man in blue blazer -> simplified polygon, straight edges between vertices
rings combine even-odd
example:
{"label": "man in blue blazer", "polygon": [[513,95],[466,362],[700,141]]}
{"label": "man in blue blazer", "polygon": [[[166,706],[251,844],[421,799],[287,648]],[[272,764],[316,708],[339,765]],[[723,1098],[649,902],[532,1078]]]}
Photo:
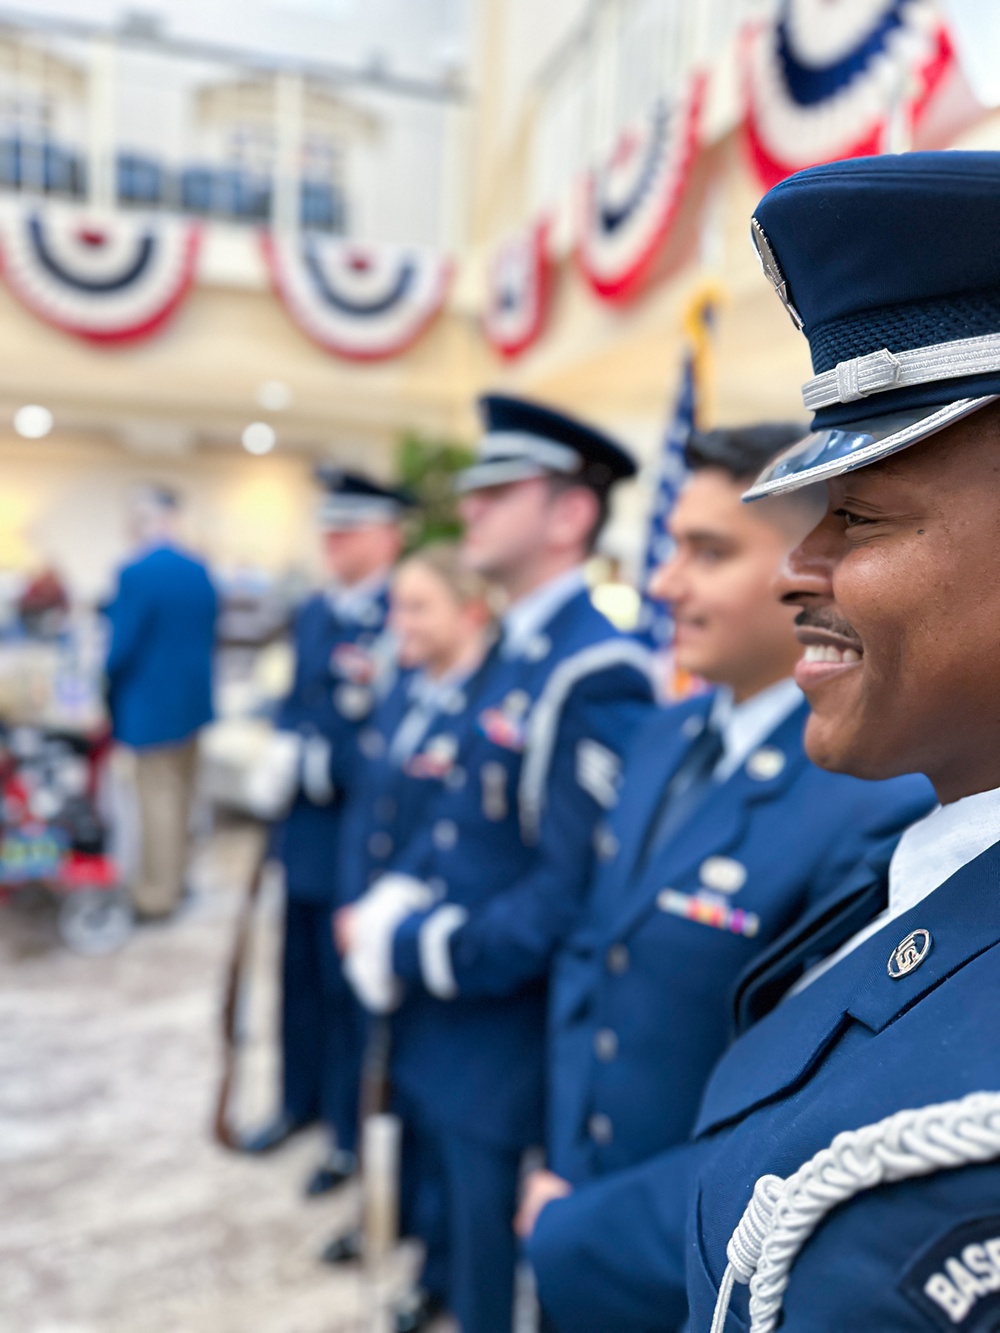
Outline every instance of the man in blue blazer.
{"label": "man in blue blazer", "polygon": [[[928,775],[942,805],[882,848],[751,966],[736,991],[736,1017],[742,1033],[710,1078],[690,1142],[594,1185],[576,1219],[576,1294],[562,1309],[579,1333],[668,1329],[687,1292],[692,1329],[832,1333],[849,1328],[921,1333],[996,1329],[1000,1315],[1000,1052],[994,1026],[1000,994],[1000,715],[997,710],[1000,609],[1000,301],[1000,262],[992,242],[1000,199],[1000,154],[948,152],[861,159],[808,170],[776,186],[759,205],[752,227],[768,278],[809,339],[816,373],[803,392],[816,411],[813,433],[766,468],[747,498],[775,496],[825,482],[826,514],[790,557],[777,591],[798,610],[797,633],[806,651],[795,675],[813,707],[805,734],[809,756],[829,769],[877,780],[918,769]],[[569,1201],[555,1201],[540,1216],[534,1243],[541,1254]]]}
{"label": "man in blue blazer", "polygon": [[[793,538],[811,518],[810,504],[745,506],[740,495],[774,453],[802,436],[795,427],[760,426],[695,435],[686,449],[692,476],[670,517],[675,552],[653,577],[652,591],[672,604],[677,665],[714,683],[714,691],[650,717],[626,755],[621,796],[600,835],[601,860],[582,920],[555,959],[551,984],[547,1169],[528,1180],[518,1226],[528,1235],[543,1204],[597,1178],[642,1162],[689,1135],[709,1073],[731,1038],[731,993],[737,974],[807,909],[833,891],[873,846],[919,817],[932,805],[932,791],[921,777],[876,784],[823,772],[808,761],[802,744],[808,706],[790,675],[802,651],[793,633],[793,611],[773,598],[772,581]],[[569,1255],[554,1259],[557,1241],[552,1228],[537,1273],[544,1301],[559,1325],[559,1282],[550,1282],[550,1265],[570,1265]],[[561,1213],[571,1228],[572,1204]]]}
{"label": "man in blue blazer", "polygon": [[448,1223],[447,1292],[441,1292],[465,1333],[510,1333],[515,1247],[512,1226],[522,1151],[542,1140],[546,979],[552,953],[574,924],[590,874],[595,823],[615,799],[621,750],[652,702],[646,653],[615,631],[589,600],[581,568],[603,520],[612,483],[635,472],[630,456],[601,432],[538,404],[495,395],[482,401],[485,429],[477,463],[463,479],[466,560],[504,588],[510,601],[495,650],[467,693],[442,783],[427,804],[421,829],[358,905],[346,968],[363,1001],[374,1010],[398,1008],[393,1019],[393,1081],[412,1122],[441,1166]]}
{"label": "man in blue blazer", "polygon": [[138,553],[120,572],[117,591],[107,609],[111,632],[106,664],[109,706],[115,739],[135,752],[142,860],[131,890],[133,905],[139,919],[165,918],[173,912],[182,897],[188,854],[188,820],[196,763],[196,734],[212,718],[212,678],[217,600],[206,566],[175,543],[178,496],[167,488],[149,485],[133,495],[130,518]]}
{"label": "man in blue blazer", "polygon": [[[389,574],[402,546],[402,518],[411,501],[407,493],[331,466],[316,473],[322,493],[319,520],[330,584],[303,603],[294,624],[295,673],[292,689],[278,710],[274,725],[295,754],[288,812],[275,829],[273,848],[284,864],[286,887],[285,929],[282,968],[282,1099],[277,1117],[245,1142],[245,1151],[256,1153],[272,1150],[303,1126],[321,1118],[332,1134],[330,1153],[307,1184],[307,1193],[318,1194],[332,1188],[354,1171],[357,1100],[362,1041],[362,1018],[344,981],[331,937],[331,914],[343,899],[337,881],[344,796],[351,772],[366,761],[358,746],[359,734],[377,699],[390,687],[395,668],[394,647],[386,626]],[[331,780],[335,773],[341,776],[339,790]]]}

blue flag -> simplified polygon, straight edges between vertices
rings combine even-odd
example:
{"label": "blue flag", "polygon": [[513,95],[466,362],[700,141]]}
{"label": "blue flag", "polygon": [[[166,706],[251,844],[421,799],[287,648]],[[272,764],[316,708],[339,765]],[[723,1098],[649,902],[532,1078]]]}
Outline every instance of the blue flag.
{"label": "blue flag", "polygon": [[685,448],[695,427],[696,387],[695,354],[690,350],[685,358],[676,404],[665,435],[655,496],[650,515],[641,583],[642,603],[636,634],[653,649],[665,649],[671,644],[674,623],[667,603],[652,599],[647,592],[649,581],[655,569],[671,556],[674,544],[668,530],[669,517],[688,473],[685,457]]}

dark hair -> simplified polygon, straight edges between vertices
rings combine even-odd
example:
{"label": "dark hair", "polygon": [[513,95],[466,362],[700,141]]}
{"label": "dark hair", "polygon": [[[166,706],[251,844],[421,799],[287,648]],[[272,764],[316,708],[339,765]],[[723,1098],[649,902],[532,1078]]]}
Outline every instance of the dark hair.
{"label": "dark hair", "polygon": [[686,461],[693,471],[714,468],[723,470],[735,481],[742,482],[756,477],[776,454],[800,440],[809,432],[807,427],[793,423],[763,423],[739,427],[721,428],[704,432],[694,431],[685,448]]}

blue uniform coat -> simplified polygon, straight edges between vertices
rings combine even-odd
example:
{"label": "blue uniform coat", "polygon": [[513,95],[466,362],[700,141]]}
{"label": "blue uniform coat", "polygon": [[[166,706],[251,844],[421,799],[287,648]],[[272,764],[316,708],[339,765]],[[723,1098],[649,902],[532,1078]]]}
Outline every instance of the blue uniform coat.
{"label": "blue uniform coat", "polygon": [[648,717],[626,757],[621,799],[598,839],[599,865],[585,916],[555,960],[550,1005],[549,1166],[575,1185],[646,1159],[688,1136],[707,1077],[731,1037],[731,994],[736,976],[811,904],[833,891],[871,848],[925,813],[934,802],[930,785],[920,777],[875,784],[825,772],[808,762],[802,743],[808,708],[804,700],[727,780],[712,786],[685,826],[647,860],[644,855],[665,787],[691,750],[711,711],[714,696],[707,695]]}
{"label": "blue uniform coat", "polygon": [[118,590],[107,611],[112,631],[106,664],[113,731],[117,740],[137,748],[177,743],[187,739],[212,718],[212,669],[217,608],[216,594],[205,566],[192,556],[166,544],[152,548],[120,570]]}
{"label": "blue uniform coat", "polygon": [[305,603],[298,614],[293,632],[296,666],[292,689],[276,714],[276,727],[326,739],[332,747],[332,768],[345,786],[326,803],[314,803],[301,791],[281,826],[276,830],[275,846],[285,865],[287,892],[290,900],[329,905],[342,901],[336,888],[343,789],[351,783],[364,761],[357,748],[359,731],[374,706],[379,688],[384,686],[384,672],[387,655],[384,629],[388,603],[385,592],[369,601],[357,619],[338,618],[325,594],[316,594]]}
{"label": "blue uniform coat", "polygon": [[542,1139],[546,974],[554,950],[575,922],[591,872],[593,828],[601,812],[614,801],[619,756],[634,727],[650,708],[651,692],[642,651],[614,630],[583,592],[572,597],[516,658],[495,653],[468,693],[466,716],[454,719],[458,749],[427,809],[421,832],[391,866],[431,884],[443,901],[467,908],[468,918],[450,939],[450,957],[458,992],[456,999],[438,999],[424,987],[416,939],[427,912],[407,918],[394,936],[394,968],[408,983],[408,995],[394,1019],[394,1076],[405,1092],[423,1103],[436,1122],[496,1146],[514,1150]]}
{"label": "blue uniform coat", "polygon": [[301,1124],[319,1116],[333,1128],[339,1149],[354,1150],[364,1018],[343,976],[331,937],[331,911],[344,900],[339,871],[346,795],[363,776],[365,761],[358,738],[381,692],[389,688],[393,667],[391,642],[384,632],[388,601],[385,590],[359,605],[350,617],[338,615],[325,594],[313,595],[300,609],[293,631],[296,665],[292,689],[277,713],[275,726],[329,742],[331,783],[328,801],[314,801],[301,789],[285,819],[273,830],[272,849],[285,863],[286,904],[282,975],[282,1096],[284,1113]]}
{"label": "blue uniform coat", "polygon": [[[708,1328],[726,1261],[727,1244],[761,1174],[789,1175],[844,1130],[857,1129],[893,1113],[1000,1088],[1000,1047],[994,1031],[1000,996],[1000,846],[992,847],[798,993],[778,999],[840,916],[854,927],[883,907],[890,845],[859,868],[833,903],[822,904],[753,968],[738,1002],[745,1021],[760,1016],[722,1059],[708,1084],[692,1142],[587,1188],[574,1199],[552,1203],[541,1215],[532,1247],[551,1280],[540,1289],[562,1327],[583,1333],[645,1333],[678,1327],[688,1288],[692,1330]],[[846,1329],[891,1329],[895,1333],[929,1333],[933,1329],[986,1330],[995,1327],[1000,1276],[973,1278],[965,1314],[935,1305],[922,1291],[927,1273],[957,1274],[952,1262],[1000,1232],[1000,1162],[994,1160],[874,1188],[835,1209],[806,1242],[792,1268],[781,1327],[785,1333],[839,1333]],[[895,980],[886,967],[894,948],[911,930],[929,929],[934,944],[920,967]],[[726,1330],[747,1330],[747,1291],[738,1287]],[[799,965],[778,984],[782,964],[792,956]]]}

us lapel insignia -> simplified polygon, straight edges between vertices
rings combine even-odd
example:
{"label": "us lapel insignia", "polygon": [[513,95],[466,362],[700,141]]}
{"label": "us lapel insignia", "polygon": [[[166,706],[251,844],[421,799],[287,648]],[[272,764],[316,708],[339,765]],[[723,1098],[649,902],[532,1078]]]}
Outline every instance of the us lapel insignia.
{"label": "us lapel insignia", "polygon": [[746,762],[746,771],[751,778],[760,781],[769,781],[777,777],[783,770],[786,765],[786,755],[779,749],[772,746],[764,746],[751,753]]}
{"label": "us lapel insignia", "polygon": [[887,968],[889,976],[893,979],[900,979],[920,966],[929,952],[932,944],[932,937],[927,929],[919,928],[910,932],[895,948],[889,958]]}
{"label": "us lapel insignia", "polygon": [[706,888],[726,894],[734,894],[742,888],[747,878],[747,868],[740,862],[732,858],[718,855],[706,858],[699,867],[699,879]]}

